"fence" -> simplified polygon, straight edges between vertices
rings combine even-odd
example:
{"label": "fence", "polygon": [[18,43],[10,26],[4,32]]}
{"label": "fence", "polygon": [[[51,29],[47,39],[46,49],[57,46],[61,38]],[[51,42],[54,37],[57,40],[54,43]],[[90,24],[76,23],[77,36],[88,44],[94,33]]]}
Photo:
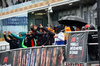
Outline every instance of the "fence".
{"label": "fence", "polygon": [[92,30],[94,31],[81,31],[67,32],[69,35],[66,37],[68,38],[67,43],[66,45],[58,45],[46,46],[42,47],[40,46],[36,47],[32,47],[25,49],[17,49],[6,51],[1,52],[0,55],[0,65],[2,66],[7,65],[14,66],[18,66],[16,65],[21,66],[25,65],[28,66],[48,66],[46,65],[53,66],[97,66],[99,62],[97,61],[89,61],[88,56],[88,46],[91,45],[98,45],[98,43],[87,43],[87,40],[88,36],[87,36],[89,32],[98,32],[95,30],[96,31]]}
{"label": "fence", "polygon": [[9,45],[1,45],[0,48],[0,52],[3,51],[9,50]]}
{"label": "fence", "polygon": [[63,47],[65,47],[65,45],[61,45],[63,46],[47,46],[43,47],[39,46],[40,47],[35,47],[24,49],[17,49],[6,51],[1,52],[0,55],[0,65],[3,66],[7,65],[12,66],[25,66],[23,65],[30,66],[56,66],[63,65],[63,55],[64,51],[63,53]]}
{"label": "fence", "polygon": [[[75,56],[75,54],[72,54],[72,55],[68,55],[68,52],[70,52],[71,50],[74,50],[75,51],[74,49],[67,49],[67,61],[66,61],[66,66],[99,66],[99,62],[98,62],[99,60],[96,59],[96,60],[93,60],[92,61],[89,59],[91,54],[89,54],[89,51],[90,49],[88,48],[92,46],[94,47],[98,45],[98,43],[87,43],[85,42],[85,44],[87,44],[86,47],[83,48],[86,48],[86,50],[83,50],[87,52],[84,52],[86,55],[85,57],[84,54],[83,54],[84,57],[83,58],[85,58],[86,57],[86,59],[83,59],[81,58],[81,59],[74,58],[74,59],[70,58],[70,62],[68,58],[69,57],[73,55],[73,56]],[[87,31],[73,31],[73,32],[67,32],[70,35],[66,37],[68,38],[67,43],[68,43],[67,46],[68,48],[72,48],[73,46],[71,46],[73,44],[73,41],[74,41],[74,43],[76,43],[76,45],[79,39],[79,42],[81,46],[82,46],[80,42],[81,42],[81,40],[85,40],[85,41],[88,40],[89,37],[87,34],[91,34],[98,31],[97,30],[87,30]],[[85,37],[82,35],[85,34]],[[77,41],[75,41],[75,37]],[[94,54],[94,55],[98,55],[98,54]],[[77,40],[77,38],[79,38],[78,40]],[[91,50],[91,52],[94,52]],[[77,48],[76,46],[74,46],[75,47]],[[77,61],[79,60],[80,62]],[[80,53],[80,51],[78,51]],[[87,38],[84,38],[87,37]],[[97,50],[97,47],[96,50]],[[80,54],[77,54],[80,55]],[[81,61],[84,60],[84,61]],[[83,39],[82,38],[83,37]],[[85,39],[87,39],[85,40]],[[97,51],[97,52],[99,52]],[[78,57],[78,58],[80,58]],[[76,59],[76,61],[75,60]],[[86,33],[86,34],[85,34]],[[87,36],[86,35],[87,35]],[[93,36],[94,36],[94,35]],[[82,37],[81,36],[82,36]],[[97,37],[98,37],[98,36]],[[80,38],[81,37],[81,38]],[[93,48],[92,49],[93,49]],[[95,50],[95,49],[94,50]],[[99,57],[99,56],[98,56]],[[71,59],[72,59],[72,60]],[[82,59],[82,60],[81,59]]]}

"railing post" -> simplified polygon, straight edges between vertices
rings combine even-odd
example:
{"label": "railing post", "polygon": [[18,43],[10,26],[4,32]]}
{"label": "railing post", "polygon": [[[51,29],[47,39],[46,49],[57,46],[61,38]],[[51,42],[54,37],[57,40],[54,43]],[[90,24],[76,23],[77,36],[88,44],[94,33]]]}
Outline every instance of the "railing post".
{"label": "railing post", "polygon": [[[97,0],[97,17],[98,21],[97,19],[98,31],[98,44],[99,42],[98,47],[99,53],[98,51],[99,55],[99,62],[100,60],[100,0]],[[100,62],[98,63],[100,64]],[[100,66],[100,65],[99,65],[99,66]]]}

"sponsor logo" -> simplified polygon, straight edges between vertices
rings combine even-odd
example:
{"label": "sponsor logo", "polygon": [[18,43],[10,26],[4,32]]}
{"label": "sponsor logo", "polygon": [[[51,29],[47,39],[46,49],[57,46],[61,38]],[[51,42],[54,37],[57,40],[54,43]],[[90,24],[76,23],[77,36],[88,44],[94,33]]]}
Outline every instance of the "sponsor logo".
{"label": "sponsor logo", "polygon": [[8,57],[5,57],[3,63],[7,62],[5,63],[7,63]]}
{"label": "sponsor logo", "polygon": [[73,37],[71,40],[71,42],[75,42],[76,37]]}

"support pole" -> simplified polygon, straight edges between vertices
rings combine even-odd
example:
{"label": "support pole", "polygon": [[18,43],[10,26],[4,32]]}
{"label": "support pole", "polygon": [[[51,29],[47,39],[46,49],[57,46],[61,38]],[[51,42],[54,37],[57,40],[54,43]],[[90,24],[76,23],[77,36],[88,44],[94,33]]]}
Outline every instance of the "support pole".
{"label": "support pole", "polygon": [[[99,44],[98,44],[98,50],[99,50],[98,53],[99,53],[99,64],[100,64],[100,0],[97,0],[97,18],[98,20],[97,20],[97,26],[98,26],[98,42]],[[100,66],[100,65],[99,66]]]}

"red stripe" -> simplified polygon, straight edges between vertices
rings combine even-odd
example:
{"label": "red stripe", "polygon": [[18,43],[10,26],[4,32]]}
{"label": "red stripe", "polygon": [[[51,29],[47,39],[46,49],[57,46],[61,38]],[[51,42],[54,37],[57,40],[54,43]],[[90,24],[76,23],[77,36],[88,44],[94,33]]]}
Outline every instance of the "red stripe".
{"label": "red stripe", "polygon": [[38,45],[39,45],[41,38],[40,36],[39,39]]}
{"label": "red stripe", "polygon": [[32,32],[35,36],[35,32],[33,31]]}
{"label": "red stripe", "polygon": [[84,39],[83,41],[83,45],[82,54],[81,59],[83,57],[84,49]]}
{"label": "red stripe", "polygon": [[79,66],[79,64],[77,65]]}
{"label": "red stripe", "polygon": [[70,65],[72,66],[72,64]]}
{"label": "red stripe", "polygon": [[67,63],[66,64],[67,66]]}
{"label": "red stripe", "polygon": [[31,46],[33,47],[34,46],[33,39],[31,39]]}

